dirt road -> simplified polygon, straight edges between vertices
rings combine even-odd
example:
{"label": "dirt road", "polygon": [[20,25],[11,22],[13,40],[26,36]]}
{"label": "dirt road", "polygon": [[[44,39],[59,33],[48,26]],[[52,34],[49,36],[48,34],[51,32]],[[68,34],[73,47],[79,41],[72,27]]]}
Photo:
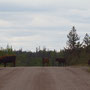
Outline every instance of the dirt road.
{"label": "dirt road", "polygon": [[90,90],[90,74],[87,72],[82,68],[66,67],[18,67],[14,68],[0,68],[0,90]]}

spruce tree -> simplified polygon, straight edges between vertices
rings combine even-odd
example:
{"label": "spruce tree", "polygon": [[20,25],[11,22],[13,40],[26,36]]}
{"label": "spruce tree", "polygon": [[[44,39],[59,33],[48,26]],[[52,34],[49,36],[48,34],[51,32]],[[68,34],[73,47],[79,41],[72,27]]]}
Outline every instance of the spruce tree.
{"label": "spruce tree", "polygon": [[67,44],[69,49],[75,49],[76,45],[77,45],[77,41],[80,39],[78,35],[74,26],[73,25],[72,29],[67,36],[68,39]]}
{"label": "spruce tree", "polygon": [[84,37],[83,41],[85,45],[85,46],[89,46],[90,44],[90,36],[86,33],[85,37]]}

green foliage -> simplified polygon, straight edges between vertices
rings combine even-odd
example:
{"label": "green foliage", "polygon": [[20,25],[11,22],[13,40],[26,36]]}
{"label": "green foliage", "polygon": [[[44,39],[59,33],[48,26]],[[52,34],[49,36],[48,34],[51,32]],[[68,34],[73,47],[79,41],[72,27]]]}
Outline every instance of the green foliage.
{"label": "green foliage", "polygon": [[55,62],[55,59],[56,55],[55,57],[56,53],[55,51],[40,51],[42,50],[39,51],[34,53],[30,52],[18,52],[16,51],[17,58],[16,62],[17,66],[42,66],[42,58],[45,57],[49,58],[50,63],[49,66],[54,66]]}
{"label": "green foliage", "polygon": [[11,48],[8,44],[6,48],[6,49],[1,48],[0,52],[0,56],[11,55],[15,55],[15,53],[13,51],[12,46]]}
{"label": "green foliage", "polygon": [[[42,58],[45,57],[49,58],[50,63],[49,66],[56,66],[58,65],[55,60],[57,59],[55,58],[65,58],[66,60],[66,64],[69,65],[87,65],[88,63],[89,58],[90,60],[90,46],[84,48],[80,47],[82,48],[77,48],[73,50],[69,49],[65,49],[60,51],[61,52],[56,52],[55,50],[53,51],[49,51],[41,50],[37,52],[26,52],[22,51],[18,50],[20,51],[15,51],[8,49],[6,49],[0,50],[0,56],[9,55],[16,55],[17,59],[16,57],[16,66],[42,66]],[[12,64],[8,64],[8,66],[12,66]],[[60,64],[59,64],[60,66],[62,65]],[[2,67],[2,64],[1,65]]]}
{"label": "green foliage", "polygon": [[65,57],[67,60],[67,65],[88,65],[88,61],[90,58],[90,49],[89,47],[87,52],[87,48],[79,48],[81,49],[70,50],[66,50],[64,51],[65,55]]}

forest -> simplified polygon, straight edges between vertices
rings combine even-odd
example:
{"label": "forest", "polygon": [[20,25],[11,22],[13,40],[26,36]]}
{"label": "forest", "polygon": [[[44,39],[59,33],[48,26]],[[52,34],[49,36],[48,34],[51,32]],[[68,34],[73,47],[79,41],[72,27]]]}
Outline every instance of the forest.
{"label": "forest", "polygon": [[[83,65],[87,66],[88,64],[89,59],[90,61],[90,37],[88,33],[85,34],[85,37],[83,37],[83,41],[81,43],[79,35],[78,36],[77,31],[74,26],[73,26],[71,30],[70,31],[67,36],[68,40],[67,39],[66,44],[67,46],[63,48],[63,49],[57,52],[56,50],[52,51],[53,50],[47,50],[44,46],[43,50],[40,50],[40,47],[36,48],[36,51],[35,52],[27,51],[22,51],[22,49],[18,50],[14,50],[12,47],[12,46],[7,45],[7,47],[5,49],[1,48],[0,51],[0,56],[11,55],[16,55],[16,66],[42,66],[42,58],[45,57],[49,58],[50,63],[49,66],[61,66],[63,65],[56,62],[56,58],[65,58],[66,60],[66,64],[67,66],[78,65]],[[8,64],[8,66],[12,66],[12,64]],[[0,64],[0,66],[3,66],[3,64]]]}

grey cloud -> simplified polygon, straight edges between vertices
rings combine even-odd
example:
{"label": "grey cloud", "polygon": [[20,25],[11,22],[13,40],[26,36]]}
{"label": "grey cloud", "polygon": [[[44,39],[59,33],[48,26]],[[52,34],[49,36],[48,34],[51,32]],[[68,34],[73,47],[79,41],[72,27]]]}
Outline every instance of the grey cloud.
{"label": "grey cloud", "polygon": [[[53,49],[51,50],[55,49],[59,50],[65,46],[66,46],[67,36],[73,25],[75,26],[81,38],[83,38],[85,34],[86,33],[90,33],[90,18],[89,7],[90,9],[89,3],[90,1],[88,0],[84,1],[78,0],[67,0],[69,1],[63,0],[47,0],[43,2],[40,0],[40,3],[32,2],[34,3],[26,3],[26,1],[23,0],[23,3],[20,3],[20,0],[19,1],[17,0],[16,3],[11,2],[7,0],[7,4],[6,2],[2,2],[2,4],[0,0],[0,26],[1,24],[0,28],[1,46],[7,47],[5,46],[8,44],[12,45],[15,49],[23,48],[25,50],[35,50],[35,47],[40,46],[42,47],[45,46],[48,48]],[[4,22],[6,25],[6,26],[4,26]],[[9,23],[12,25],[7,25]],[[34,23],[33,25],[31,24]],[[6,21],[7,23],[5,23]],[[2,24],[3,22],[3,26]],[[24,3],[25,2],[25,5]]]}
{"label": "grey cloud", "polygon": [[53,9],[56,9],[51,6],[46,6],[48,5],[42,6],[43,5],[38,6],[34,6],[28,5],[24,6],[23,4],[19,4],[9,3],[0,3],[0,11],[5,12],[49,12],[55,10]]}

